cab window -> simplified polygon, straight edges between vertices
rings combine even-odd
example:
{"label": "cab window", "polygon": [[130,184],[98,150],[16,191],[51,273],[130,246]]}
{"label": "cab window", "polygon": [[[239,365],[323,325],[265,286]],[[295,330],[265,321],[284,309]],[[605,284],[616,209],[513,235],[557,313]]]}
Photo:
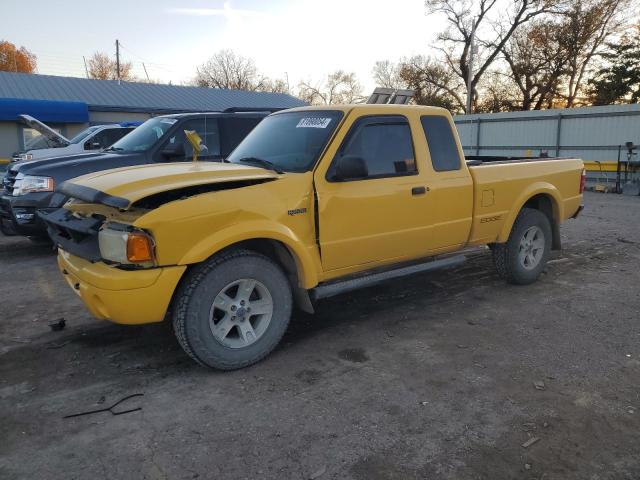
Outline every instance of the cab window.
{"label": "cab window", "polygon": [[131,131],[133,129],[127,128],[106,128],[96,134],[85,142],[85,149],[90,150],[104,149],[110,146]]}
{"label": "cab window", "polygon": [[350,130],[337,153],[327,175],[329,179],[333,178],[338,157],[351,156],[361,158],[366,166],[367,174],[363,179],[391,177],[417,174],[417,170],[410,127],[406,118],[402,116],[377,116],[373,117],[364,117],[356,121]]}
{"label": "cab window", "polygon": [[433,167],[435,171],[449,171],[458,170],[462,167],[457,146],[451,126],[447,118],[443,116],[433,115],[421,116],[421,122],[426,138]]}

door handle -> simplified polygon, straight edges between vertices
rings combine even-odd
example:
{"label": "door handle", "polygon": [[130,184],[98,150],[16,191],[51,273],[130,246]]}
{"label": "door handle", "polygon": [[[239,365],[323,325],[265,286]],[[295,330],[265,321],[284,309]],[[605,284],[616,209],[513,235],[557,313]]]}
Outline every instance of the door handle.
{"label": "door handle", "polygon": [[411,191],[412,195],[416,196],[417,195],[422,195],[429,191],[429,188],[427,187],[421,186],[423,187],[413,187]]}

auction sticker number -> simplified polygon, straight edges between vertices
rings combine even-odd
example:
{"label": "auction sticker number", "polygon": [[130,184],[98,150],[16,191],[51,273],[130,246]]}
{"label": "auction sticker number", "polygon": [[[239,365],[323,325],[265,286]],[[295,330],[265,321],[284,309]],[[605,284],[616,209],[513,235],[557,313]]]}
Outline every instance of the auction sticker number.
{"label": "auction sticker number", "polygon": [[296,128],[326,128],[329,124],[332,118],[308,117],[306,118],[302,118],[297,125]]}

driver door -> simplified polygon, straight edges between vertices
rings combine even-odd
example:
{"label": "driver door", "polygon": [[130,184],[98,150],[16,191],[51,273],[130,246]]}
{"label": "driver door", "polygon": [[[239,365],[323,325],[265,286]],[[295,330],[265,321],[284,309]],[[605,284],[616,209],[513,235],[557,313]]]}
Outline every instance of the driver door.
{"label": "driver door", "polygon": [[[433,205],[425,187],[424,172],[419,171],[413,144],[411,127],[406,117],[395,115],[360,116],[351,126],[326,173],[321,175],[317,169],[315,179],[318,201],[319,233],[322,267],[325,272],[343,269],[364,269],[395,259],[407,259],[427,255]],[[342,156],[355,156],[364,160],[368,171],[365,178],[343,180],[334,178],[336,161]]]}

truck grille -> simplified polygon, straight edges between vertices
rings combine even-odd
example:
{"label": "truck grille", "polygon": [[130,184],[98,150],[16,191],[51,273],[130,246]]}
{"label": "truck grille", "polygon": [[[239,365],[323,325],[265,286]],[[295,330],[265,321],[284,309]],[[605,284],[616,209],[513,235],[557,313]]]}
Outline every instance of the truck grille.
{"label": "truck grille", "polygon": [[13,195],[14,186],[18,172],[12,169],[9,169],[6,174],[2,181],[2,187],[9,195]]}
{"label": "truck grille", "polygon": [[62,208],[50,212],[39,210],[39,216],[47,224],[49,236],[55,244],[60,246],[66,251],[72,254],[93,262],[99,261],[101,257],[99,249],[98,232],[105,219],[104,217],[90,217],[84,218],[75,216],[69,211]]}

